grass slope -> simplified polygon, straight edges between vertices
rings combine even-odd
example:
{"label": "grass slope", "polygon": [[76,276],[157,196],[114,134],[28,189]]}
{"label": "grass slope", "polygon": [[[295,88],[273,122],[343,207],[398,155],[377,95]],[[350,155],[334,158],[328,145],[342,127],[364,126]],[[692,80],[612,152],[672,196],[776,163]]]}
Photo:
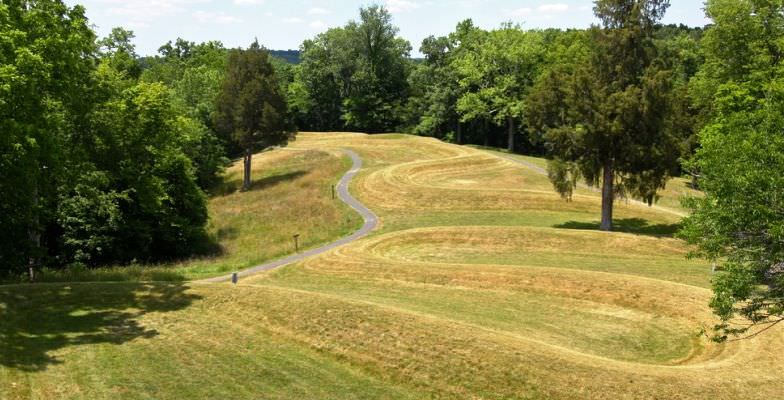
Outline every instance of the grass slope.
{"label": "grass slope", "polygon": [[[685,259],[686,245],[669,237],[680,218],[680,211],[669,207],[648,208],[634,203],[617,205],[619,233],[597,233],[600,199],[591,190],[580,190],[572,203],[561,201],[542,174],[481,150],[444,144],[434,140],[398,135],[336,134],[301,134],[294,146],[299,151],[351,148],[363,157],[366,167],[352,184],[352,192],[379,215],[382,226],[367,238],[306,261],[242,281],[240,285],[170,284],[82,284],[0,288],[0,331],[0,398],[352,398],[413,399],[427,398],[546,399],[766,399],[783,397],[780,372],[784,366],[784,330],[775,329],[750,339],[715,346],[697,333],[715,322],[708,308],[710,268],[705,262]],[[665,192],[663,202],[677,203],[678,190]]]}

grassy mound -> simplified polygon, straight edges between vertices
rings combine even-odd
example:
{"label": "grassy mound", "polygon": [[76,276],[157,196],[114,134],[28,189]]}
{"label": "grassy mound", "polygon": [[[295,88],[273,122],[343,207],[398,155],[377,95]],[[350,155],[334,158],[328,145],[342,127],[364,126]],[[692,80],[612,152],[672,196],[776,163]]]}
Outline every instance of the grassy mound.
{"label": "grassy mound", "polygon": [[[375,137],[341,132],[337,134],[301,134],[292,152],[263,154],[259,159],[281,166],[274,158],[309,157],[349,148],[362,155],[366,167],[352,184],[352,193],[379,215],[381,226],[369,237],[300,263],[243,280],[240,285],[176,284],[95,284],[1,287],[0,292],[0,330],[0,398],[225,398],[412,399],[431,398],[652,399],[766,399],[783,397],[780,372],[784,366],[784,329],[777,328],[755,337],[716,346],[698,333],[715,322],[708,308],[710,267],[704,260],[686,260],[687,246],[671,237],[683,211],[677,208],[681,182],[664,192],[661,206],[651,208],[633,202],[617,204],[618,233],[597,232],[600,201],[597,193],[582,188],[569,204],[553,193],[541,172],[483,150],[401,135]],[[249,238],[254,230],[285,229],[278,220],[267,227],[242,216],[263,214],[269,207],[229,196],[215,198],[215,230],[246,224],[233,239],[225,235],[225,264],[234,268],[249,261],[238,254],[253,246]],[[193,276],[221,270],[221,260],[203,260],[204,264],[181,267]],[[280,238],[282,252],[289,232],[272,233]],[[295,168],[268,172],[275,177]]]}

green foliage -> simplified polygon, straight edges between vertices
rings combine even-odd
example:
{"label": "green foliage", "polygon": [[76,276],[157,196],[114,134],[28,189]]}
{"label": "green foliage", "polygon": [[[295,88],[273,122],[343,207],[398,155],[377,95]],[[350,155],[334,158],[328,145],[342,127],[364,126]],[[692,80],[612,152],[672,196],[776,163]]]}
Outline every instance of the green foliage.
{"label": "green foliage", "polygon": [[94,115],[92,141],[86,150],[88,162],[79,166],[82,174],[74,188],[61,194],[62,199],[58,212],[58,220],[64,231],[62,239],[66,254],[72,254],[73,260],[90,265],[101,265],[113,262],[145,261],[183,257],[204,246],[206,238],[204,228],[207,219],[206,200],[203,193],[198,187],[191,162],[182,150],[183,138],[179,135],[183,119],[177,116],[171,104],[168,89],[160,84],[140,84],[122,92],[119,96],[99,106]]}
{"label": "green foliage", "polygon": [[425,62],[417,65],[413,68],[409,78],[409,85],[411,89],[408,106],[409,118],[412,132],[424,136],[433,136],[462,143],[463,135],[460,117],[457,107],[458,99],[464,94],[464,90],[461,86],[459,74],[453,66],[454,61],[464,52],[471,47],[469,36],[478,31],[470,19],[460,23],[455,32],[446,37],[429,37],[424,40],[420,49],[425,56]]}
{"label": "green foliage", "polygon": [[220,42],[207,42],[198,44],[178,38],[175,43],[169,42],[159,48],[160,57],[149,58],[145,60],[147,67],[142,74],[141,80],[147,82],[160,82],[166,84],[171,90],[172,99],[179,113],[189,117],[179,122],[180,135],[184,139],[183,148],[194,165],[199,185],[204,189],[208,189],[216,184],[221,173],[229,163],[226,148],[232,145],[228,139],[221,141],[213,126],[213,113],[215,109],[215,102],[224,78],[227,55],[227,51]]}
{"label": "green foliage", "polygon": [[351,22],[344,27],[331,29],[312,40],[304,41],[302,48],[302,63],[298,66],[290,92],[292,105],[296,109],[301,126],[318,130],[332,130],[349,129],[375,133],[393,131],[402,124],[408,92],[408,78],[410,44],[397,36],[398,30],[391,24],[391,14],[384,8],[377,5],[360,9],[360,21]]}
{"label": "green foliage", "polygon": [[59,268],[68,263],[93,266],[142,260],[153,261],[183,257],[208,248],[204,227],[207,220],[206,199],[196,180],[206,185],[225,164],[222,146],[202,122],[212,105],[202,92],[218,79],[203,70],[187,75],[175,91],[159,84],[137,84],[142,66],[132,45],[133,33],[116,27],[109,36],[97,42],[80,6],[69,8],[60,1],[46,1],[13,1],[0,3],[0,131],[0,225],[0,272],[18,274],[27,266]]}
{"label": "green foliage", "polygon": [[691,199],[686,204],[694,212],[685,220],[681,236],[699,247],[696,253],[724,263],[714,282],[715,296],[711,305],[723,322],[717,326],[716,340],[723,341],[730,336],[747,332],[754,325],[776,324],[784,320],[784,209],[784,201],[780,195],[784,190],[784,82],[781,77],[782,31],[784,4],[779,0],[725,1],[707,1],[706,10],[715,23],[705,34],[705,66],[694,79],[697,101],[705,105],[709,119],[699,136],[701,146],[687,167],[699,176],[698,184],[705,193],[705,198]]}
{"label": "green foliage", "polygon": [[81,110],[89,106],[87,102],[91,71],[94,67],[94,34],[88,27],[83,7],[68,8],[59,1],[19,1],[3,1],[0,5],[0,133],[0,254],[0,269],[7,271],[19,271],[31,261],[39,260],[45,254],[41,247],[41,237],[53,217],[52,212],[56,203],[58,186],[66,173],[64,167],[65,150],[63,143],[72,130],[83,126],[85,119]]}
{"label": "green foliage", "polygon": [[480,36],[472,38],[478,44],[461,53],[460,57],[455,58],[453,65],[460,77],[460,84],[464,92],[457,102],[457,109],[464,122],[485,117],[498,125],[506,125],[509,130],[509,151],[514,149],[513,135],[515,131],[515,125],[523,119],[527,93],[540,72],[544,59],[544,50],[541,32],[533,31],[522,31],[519,26],[508,24],[499,29],[488,32],[474,33]]}
{"label": "green foliage", "polygon": [[286,143],[291,133],[286,117],[287,113],[286,103],[267,51],[254,42],[247,50],[234,50],[230,52],[226,74],[217,99],[214,123],[218,131],[231,140],[244,151],[254,151]]}
{"label": "green foliage", "polygon": [[135,36],[133,32],[116,26],[107,37],[100,39],[97,43],[100,49],[102,57],[106,60],[112,68],[125,74],[130,78],[136,79],[140,76],[142,69],[135,51],[135,46],[132,42]]}

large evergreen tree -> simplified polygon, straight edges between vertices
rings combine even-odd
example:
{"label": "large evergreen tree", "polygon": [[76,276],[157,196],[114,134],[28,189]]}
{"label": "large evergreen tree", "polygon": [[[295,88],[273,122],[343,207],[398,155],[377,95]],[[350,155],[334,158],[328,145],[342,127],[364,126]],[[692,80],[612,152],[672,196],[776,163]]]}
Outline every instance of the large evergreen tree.
{"label": "large evergreen tree", "polygon": [[530,108],[538,124],[533,129],[543,132],[553,159],[549,165],[551,181],[563,195],[570,196],[578,179],[583,177],[590,185],[602,185],[602,206],[601,229],[607,231],[613,228],[613,205],[618,195],[630,195],[652,203],[671,175],[677,168],[681,140],[678,131],[668,126],[667,119],[672,76],[665,62],[658,55],[653,40],[655,24],[663,15],[669,4],[668,0],[596,0],[594,10],[603,26],[589,29],[588,51],[569,72],[559,66],[544,75],[537,90],[561,95],[536,94],[536,105]]}
{"label": "large evergreen tree", "polygon": [[244,168],[243,190],[249,190],[251,185],[251,170],[252,154],[256,151],[273,146],[286,144],[293,133],[287,121],[287,105],[269,58],[269,53],[255,41],[247,50],[232,50],[229,56],[225,79],[216,102],[215,123],[216,128],[235,143],[243,152]]}

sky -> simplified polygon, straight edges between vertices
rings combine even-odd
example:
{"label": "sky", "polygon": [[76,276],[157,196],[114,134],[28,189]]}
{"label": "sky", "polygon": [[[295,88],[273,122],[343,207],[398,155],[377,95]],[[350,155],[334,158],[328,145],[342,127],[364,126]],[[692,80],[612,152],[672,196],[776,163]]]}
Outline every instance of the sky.
{"label": "sky", "polygon": [[[120,26],[135,32],[137,52],[141,55],[154,55],[160,46],[179,37],[194,42],[218,40],[228,47],[246,47],[256,38],[269,49],[297,49],[302,42],[328,29],[358,18],[358,8],[374,3],[386,6],[393,16],[393,23],[400,28],[400,35],[411,42],[414,56],[418,56],[422,39],[430,35],[445,35],[452,31],[459,21],[470,18],[479,26],[486,29],[494,28],[507,21],[521,23],[524,28],[585,28],[595,22],[591,0],[371,0],[364,1],[344,0],[73,0],[64,0],[69,5],[81,4],[86,7],[87,15],[99,36],[105,36],[113,27]],[[703,0],[671,0],[672,4],[663,22],[702,26],[708,23],[703,11]]]}

